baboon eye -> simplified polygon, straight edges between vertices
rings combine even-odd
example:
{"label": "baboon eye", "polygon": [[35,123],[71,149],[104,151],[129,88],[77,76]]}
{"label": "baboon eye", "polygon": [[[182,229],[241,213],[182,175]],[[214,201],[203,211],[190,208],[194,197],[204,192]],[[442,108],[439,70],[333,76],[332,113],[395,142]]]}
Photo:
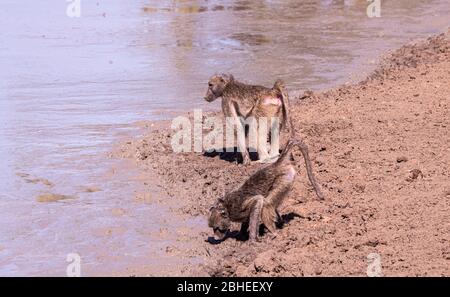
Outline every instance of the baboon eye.
{"label": "baboon eye", "polygon": [[211,87],[214,85],[212,83],[208,83],[208,86]]}

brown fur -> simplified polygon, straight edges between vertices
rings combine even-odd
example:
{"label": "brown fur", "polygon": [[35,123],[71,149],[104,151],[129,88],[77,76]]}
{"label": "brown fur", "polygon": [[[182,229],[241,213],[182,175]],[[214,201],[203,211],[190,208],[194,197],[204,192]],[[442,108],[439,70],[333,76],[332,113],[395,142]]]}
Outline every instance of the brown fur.
{"label": "brown fur", "polygon": [[[296,146],[304,147],[304,143],[300,140],[293,140],[291,139],[276,162],[262,168],[249,177],[238,189],[228,193],[217,201],[210,211],[209,225],[220,239],[224,238],[228,229],[226,226],[230,226],[231,222],[238,222],[242,223],[241,231],[246,231],[247,226],[249,226],[250,236],[250,240],[256,240],[259,226],[261,221],[271,233],[275,232],[275,225],[278,215],[277,211],[287,196],[292,187],[296,173],[292,163],[292,148]],[[319,187],[315,189],[317,194],[322,200],[323,196]]]}
{"label": "brown fur", "polygon": [[[316,179],[312,169],[311,159],[310,161],[308,146],[296,135],[295,130],[293,126],[292,120],[289,114],[290,108],[290,103],[289,96],[286,90],[284,82],[281,80],[277,80],[274,85],[273,90],[280,93],[279,97],[283,98],[283,109],[277,112],[282,112],[283,125],[286,129],[290,131],[290,139],[297,139],[296,143],[300,150],[304,158],[307,174],[310,181],[317,195],[320,200],[324,200],[324,196]],[[280,117],[280,114],[268,115],[271,116],[276,116]],[[267,108],[266,113],[267,115]]]}
{"label": "brown fur", "polygon": [[[208,89],[205,98],[206,101],[211,102],[220,97],[222,98],[222,109],[225,117],[234,118],[234,122],[241,128],[245,130],[238,118],[246,119],[249,117],[254,117],[258,120],[261,117],[271,118],[276,117],[280,118],[281,127],[286,127],[288,122],[288,102],[285,96],[286,94],[284,87],[284,83],[280,80],[276,81],[273,88],[246,84],[236,81],[232,75],[221,74],[223,75],[215,75],[211,77],[208,83]],[[238,141],[239,149],[242,154],[244,164],[250,164],[250,159],[246,146],[245,141]],[[265,159],[269,158],[267,147],[258,145],[258,154],[260,159]],[[264,100],[268,98],[279,99],[281,102],[281,106],[264,104]]]}

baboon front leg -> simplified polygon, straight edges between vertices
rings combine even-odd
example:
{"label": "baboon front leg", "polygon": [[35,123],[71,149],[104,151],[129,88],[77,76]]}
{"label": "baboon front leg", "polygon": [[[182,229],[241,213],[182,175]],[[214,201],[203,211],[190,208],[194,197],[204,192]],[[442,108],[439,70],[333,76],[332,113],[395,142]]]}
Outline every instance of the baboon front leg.
{"label": "baboon front leg", "polygon": [[271,143],[270,150],[270,157],[273,161],[273,162],[277,160],[279,155],[279,151],[280,131],[280,121],[279,117],[274,117],[270,118],[271,129],[270,134],[270,145]]}
{"label": "baboon front leg", "polygon": [[254,201],[253,205],[250,212],[249,223],[249,236],[251,241],[253,241],[257,239],[259,228],[261,216],[261,212],[263,207],[264,201],[264,197],[261,195],[257,195],[253,197]]}
{"label": "baboon front leg", "polygon": [[245,128],[240,117],[238,115],[235,107],[234,105],[231,101],[228,106],[229,114],[230,112],[229,116],[233,117],[234,123],[236,125],[237,131],[237,139],[239,151],[241,152],[243,160],[243,165],[247,165],[251,163],[251,160],[248,152],[246,147]]}
{"label": "baboon front leg", "polygon": [[241,240],[245,240],[247,236],[247,232],[249,227],[249,223],[248,221],[241,223],[241,227],[238,235],[237,238]]}
{"label": "baboon front leg", "polygon": [[280,228],[284,225],[284,221],[283,218],[278,211],[279,210],[275,210],[277,219],[276,220],[276,224],[275,222],[276,227]]}

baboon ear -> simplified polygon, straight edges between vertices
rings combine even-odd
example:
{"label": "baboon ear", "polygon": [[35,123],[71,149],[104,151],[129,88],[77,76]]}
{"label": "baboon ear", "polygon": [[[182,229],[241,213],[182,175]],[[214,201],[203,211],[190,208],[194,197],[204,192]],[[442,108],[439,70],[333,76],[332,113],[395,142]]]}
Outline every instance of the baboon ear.
{"label": "baboon ear", "polygon": [[220,76],[220,80],[223,82],[229,83],[230,82],[234,81],[234,79],[233,75],[229,74],[223,74]]}

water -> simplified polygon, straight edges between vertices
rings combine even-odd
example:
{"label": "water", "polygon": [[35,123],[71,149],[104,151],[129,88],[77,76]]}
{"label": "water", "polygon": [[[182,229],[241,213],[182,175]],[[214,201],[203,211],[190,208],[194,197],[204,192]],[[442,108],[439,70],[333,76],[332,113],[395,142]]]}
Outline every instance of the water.
{"label": "water", "polygon": [[[162,239],[155,235],[161,226],[174,230],[186,224],[194,228],[203,221],[167,222],[164,218],[167,213],[154,205],[136,201],[135,196],[139,189],[135,171],[119,161],[105,158],[117,140],[140,133],[131,123],[141,120],[169,118],[176,113],[196,108],[213,109],[220,103],[208,104],[202,100],[208,77],[214,73],[231,72],[237,79],[270,86],[276,78],[284,79],[291,90],[322,89],[356,79],[355,73],[363,73],[374,67],[376,58],[386,50],[395,48],[407,41],[443,31],[450,26],[450,6],[448,0],[423,1],[409,0],[393,1],[381,0],[381,18],[369,18],[366,14],[367,1],[230,1],[121,1],[117,0],[99,1],[81,0],[81,18],[71,18],[66,15],[67,2],[63,0],[23,1],[3,0],[0,4],[0,201],[0,275],[65,275],[67,253],[77,252],[83,256],[83,274],[88,275],[111,273],[140,262],[163,264],[174,259],[165,259],[161,251],[169,244],[173,244],[173,238]],[[35,197],[48,192],[72,195],[74,199],[50,203],[38,203]],[[86,193],[87,186],[100,188],[100,192]],[[44,184],[39,178],[51,181],[53,187]]]}

